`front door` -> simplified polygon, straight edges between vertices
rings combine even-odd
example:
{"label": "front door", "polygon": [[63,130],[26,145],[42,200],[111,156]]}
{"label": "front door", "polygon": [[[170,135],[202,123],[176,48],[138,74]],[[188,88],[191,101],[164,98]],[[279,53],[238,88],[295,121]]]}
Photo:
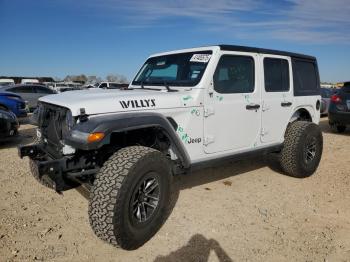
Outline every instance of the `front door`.
{"label": "front door", "polygon": [[225,151],[238,151],[254,147],[258,145],[261,125],[261,95],[257,75],[258,55],[249,53],[226,52],[219,59],[213,78],[213,87],[209,89],[209,93],[206,97],[205,105],[204,130],[204,151],[207,153],[213,153]]}
{"label": "front door", "polygon": [[285,129],[287,126],[291,116],[293,105],[293,91],[291,87],[292,75],[292,71],[290,58],[286,57],[269,55],[263,55],[261,58],[261,62],[263,70],[264,71],[260,74],[264,76],[263,83],[264,87],[262,89],[262,123],[261,140],[263,144],[282,142],[283,140]]}

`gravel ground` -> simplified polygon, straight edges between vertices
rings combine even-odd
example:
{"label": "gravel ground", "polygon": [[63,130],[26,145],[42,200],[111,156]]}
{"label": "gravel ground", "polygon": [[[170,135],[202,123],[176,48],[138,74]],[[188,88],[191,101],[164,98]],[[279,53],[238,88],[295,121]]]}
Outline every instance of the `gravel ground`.
{"label": "gravel ground", "polygon": [[97,239],[90,228],[87,215],[88,202],[78,191],[72,190],[60,195],[38,184],[29,174],[28,159],[18,159],[16,147],[18,143],[29,143],[34,133],[34,128],[27,124],[22,125],[20,138],[15,141],[0,144],[0,261],[30,261],[34,260],[51,261],[292,261],[350,261],[350,131],[343,134],[334,134],[330,132],[325,117],[321,123],[324,136],[324,152],[319,169],[313,176],[305,179],[296,179],[281,174],[274,160],[260,158],[231,163],[219,168],[205,170],[176,178],[173,195],[173,203],[174,207],[170,216],[159,232],[144,246],[134,251],[126,251],[115,248]]}

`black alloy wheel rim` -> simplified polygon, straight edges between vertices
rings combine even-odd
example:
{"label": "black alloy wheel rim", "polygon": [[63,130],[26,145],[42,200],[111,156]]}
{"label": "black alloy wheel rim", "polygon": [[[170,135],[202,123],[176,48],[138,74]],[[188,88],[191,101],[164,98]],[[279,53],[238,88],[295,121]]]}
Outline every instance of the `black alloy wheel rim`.
{"label": "black alloy wheel rim", "polygon": [[316,155],[317,143],[316,137],[310,137],[307,141],[305,145],[304,154],[304,161],[308,164],[314,160]]}
{"label": "black alloy wheel rim", "polygon": [[138,183],[133,192],[130,204],[130,213],[131,219],[134,224],[139,224],[147,222],[152,216],[157,208],[159,204],[160,198],[160,187],[158,177],[155,173],[149,173],[141,179],[142,180]]}

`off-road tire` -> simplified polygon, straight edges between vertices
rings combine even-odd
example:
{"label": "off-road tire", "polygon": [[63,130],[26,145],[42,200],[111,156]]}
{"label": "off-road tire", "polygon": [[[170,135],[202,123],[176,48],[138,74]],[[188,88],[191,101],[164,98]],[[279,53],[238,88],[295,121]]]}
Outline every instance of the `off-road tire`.
{"label": "off-road tire", "polygon": [[[293,177],[302,178],[307,177],[313,174],[316,170],[319,164],[322,155],[323,145],[323,140],[322,133],[319,126],[313,123],[304,121],[298,121],[290,124],[287,129],[285,135],[284,145],[280,156],[280,160],[281,166],[285,173]],[[315,142],[315,153],[313,159],[309,161],[306,160],[306,152],[308,144],[311,140]]]}
{"label": "off-road tire", "polygon": [[[49,188],[52,188],[52,185],[46,181],[46,180],[39,177],[39,173],[35,163],[34,160],[33,160],[29,158],[29,163],[30,171],[33,177],[42,185]],[[32,145],[33,144],[37,144],[41,142],[41,141],[36,135],[33,139]]]}
{"label": "off-road tire", "polygon": [[[172,177],[170,161],[160,152],[151,148],[140,146],[132,146],[121,149],[112,155],[104,164],[96,176],[90,194],[89,210],[88,211],[90,224],[95,234],[101,239],[106,241],[115,246],[128,250],[132,250],[138,248],[151,238],[159,229],[164,222],[167,216],[171,190]],[[135,226],[133,223],[130,206],[132,201],[134,191],[145,177],[150,173],[154,174],[158,174],[160,195],[158,204],[151,217],[144,224]]]}

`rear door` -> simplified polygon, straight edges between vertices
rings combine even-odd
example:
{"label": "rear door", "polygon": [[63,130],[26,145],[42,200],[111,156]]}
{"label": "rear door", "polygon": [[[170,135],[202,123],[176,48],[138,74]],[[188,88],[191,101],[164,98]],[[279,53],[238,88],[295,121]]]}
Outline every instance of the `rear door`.
{"label": "rear door", "polygon": [[272,55],[261,55],[261,62],[263,70],[262,74],[263,78],[262,99],[262,118],[261,141],[263,143],[267,143],[282,142],[283,140],[285,129],[290,119],[291,113],[293,106],[293,101],[292,76],[291,58],[287,57]]}

